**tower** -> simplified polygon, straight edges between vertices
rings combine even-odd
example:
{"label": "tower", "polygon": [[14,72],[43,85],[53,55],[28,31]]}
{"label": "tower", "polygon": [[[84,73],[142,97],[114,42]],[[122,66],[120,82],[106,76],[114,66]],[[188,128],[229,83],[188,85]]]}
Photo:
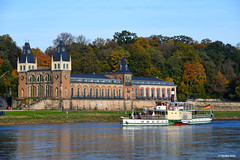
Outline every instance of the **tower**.
{"label": "tower", "polygon": [[18,82],[19,82],[18,89],[18,96],[21,100],[21,98],[25,98],[29,96],[28,91],[29,93],[27,82],[28,84],[27,77],[27,72],[31,70],[36,70],[37,68],[37,58],[35,63],[33,56],[30,46],[31,45],[27,42],[25,42],[25,44],[23,48],[23,52],[19,61],[19,58],[17,58],[17,70],[19,79]]}
{"label": "tower", "polygon": [[71,56],[69,59],[67,53],[66,48],[63,41],[61,39],[58,44],[56,54],[54,58],[52,57],[51,67],[53,79],[53,88],[52,86],[53,92],[53,98],[70,98],[70,88],[71,70]]}
{"label": "tower", "polygon": [[131,85],[132,83],[132,75],[131,71],[130,71],[126,61],[124,57],[123,57],[117,71],[116,72],[117,79],[121,79],[121,82],[125,84],[126,85]]}

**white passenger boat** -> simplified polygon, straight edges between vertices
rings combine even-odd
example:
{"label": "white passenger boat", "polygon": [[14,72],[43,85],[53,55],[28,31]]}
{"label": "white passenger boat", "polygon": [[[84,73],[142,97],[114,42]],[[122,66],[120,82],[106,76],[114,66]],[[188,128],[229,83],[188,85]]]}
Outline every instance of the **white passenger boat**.
{"label": "white passenger boat", "polygon": [[214,116],[212,111],[211,110],[210,105],[208,105],[201,110],[194,110],[193,107],[192,103],[184,102],[156,102],[156,106],[154,107],[145,108],[142,113],[137,113],[133,111],[131,115],[128,116],[130,117],[121,117],[123,126],[148,126],[169,125],[179,125],[198,124],[202,124],[211,123],[212,120]]}

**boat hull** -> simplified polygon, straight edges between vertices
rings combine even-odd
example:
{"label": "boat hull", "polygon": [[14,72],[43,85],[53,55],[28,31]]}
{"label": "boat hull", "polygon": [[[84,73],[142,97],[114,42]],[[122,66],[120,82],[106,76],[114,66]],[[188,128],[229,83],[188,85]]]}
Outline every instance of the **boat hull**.
{"label": "boat hull", "polygon": [[181,123],[185,125],[202,124],[206,124],[211,123],[212,119],[213,118],[197,118],[193,119],[189,119],[175,120],[157,119],[159,120],[151,119],[123,119],[122,123],[124,127],[125,126],[163,126],[170,125],[179,124]]}

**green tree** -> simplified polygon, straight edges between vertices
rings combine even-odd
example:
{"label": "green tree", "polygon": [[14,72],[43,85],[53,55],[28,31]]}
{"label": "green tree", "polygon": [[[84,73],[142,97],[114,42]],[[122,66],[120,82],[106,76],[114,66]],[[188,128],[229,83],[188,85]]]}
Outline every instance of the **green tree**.
{"label": "green tree", "polygon": [[114,36],[113,34],[113,40],[119,44],[120,45],[125,44],[129,45],[127,44],[133,44],[138,38],[136,33],[133,33],[126,30],[123,30],[120,34],[119,32],[115,32]]}

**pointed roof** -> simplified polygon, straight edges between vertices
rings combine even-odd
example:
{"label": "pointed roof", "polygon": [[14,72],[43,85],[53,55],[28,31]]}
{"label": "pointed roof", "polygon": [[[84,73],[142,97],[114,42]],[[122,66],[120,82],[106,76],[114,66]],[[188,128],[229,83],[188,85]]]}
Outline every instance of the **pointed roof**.
{"label": "pointed roof", "polygon": [[132,74],[131,71],[130,71],[128,66],[124,57],[123,57],[117,71],[115,72],[118,73],[131,74]]}
{"label": "pointed roof", "polygon": [[61,40],[60,40],[58,45],[57,48],[56,54],[54,60],[55,61],[60,61],[62,55],[62,61],[69,61],[65,45],[63,41]]}
{"label": "pointed roof", "polygon": [[25,44],[23,48],[23,52],[21,56],[19,64],[20,63],[26,63],[26,59],[28,63],[35,63],[34,60],[32,52],[30,46],[29,42],[25,42]]}

